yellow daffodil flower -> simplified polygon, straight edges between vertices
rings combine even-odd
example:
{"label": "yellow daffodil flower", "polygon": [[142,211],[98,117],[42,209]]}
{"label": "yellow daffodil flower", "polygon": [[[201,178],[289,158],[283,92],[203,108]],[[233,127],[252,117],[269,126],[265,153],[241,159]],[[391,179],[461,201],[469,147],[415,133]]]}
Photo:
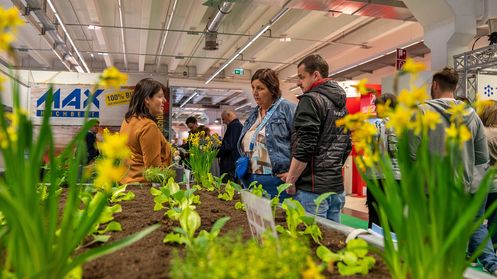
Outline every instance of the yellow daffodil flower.
{"label": "yellow daffodil flower", "polygon": [[419,113],[417,114],[416,121],[412,122],[413,127],[415,135],[420,135],[421,133],[426,134],[429,130],[433,130],[436,129],[437,125],[442,121],[440,116],[438,113],[431,111],[427,111],[423,114]]}
{"label": "yellow daffodil flower", "polygon": [[0,7],[0,28],[3,29],[10,29],[10,30],[14,29],[18,26],[22,26],[25,22],[21,19],[20,14],[17,8],[13,7],[10,8],[5,10],[3,7]]}
{"label": "yellow daffodil flower", "polygon": [[446,129],[446,139],[450,141],[454,141],[458,142],[462,145],[472,137],[471,133],[468,128],[464,125],[460,125],[459,127],[454,123],[452,123],[450,127]]}
{"label": "yellow daffodil flower", "polygon": [[477,93],[476,101],[474,102],[474,106],[476,110],[477,114],[481,114],[485,109],[487,106],[491,106],[492,104],[492,100],[488,99],[484,100],[481,99]]}
{"label": "yellow daffodil flower", "polygon": [[5,10],[3,7],[0,7],[0,50],[8,50],[11,48],[10,44],[14,41],[15,37],[14,35],[17,30],[17,26],[24,24],[24,23],[20,17],[19,12],[15,7],[10,8]]}
{"label": "yellow daffodil flower", "polygon": [[103,138],[103,142],[97,143],[97,146],[104,156],[111,158],[120,159],[128,159],[131,153],[127,145],[127,136],[118,134],[104,133]]}
{"label": "yellow daffodil flower", "polygon": [[366,79],[361,79],[356,85],[352,85],[352,87],[356,88],[357,92],[358,92],[362,95],[366,95],[370,93],[368,90],[367,86],[366,88],[366,83],[369,81]]}
{"label": "yellow daffodil flower", "polygon": [[127,74],[121,73],[118,69],[113,66],[111,66],[103,71],[102,76],[101,74],[100,79],[98,85],[107,88],[114,88],[119,89],[120,86],[126,84],[128,78]]}
{"label": "yellow daffodil flower", "polygon": [[400,105],[403,105],[407,107],[413,107],[417,105],[417,103],[414,95],[406,89],[402,89],[398,97],[398,101]]}
{"label": "yellow daffodil flower", "polygon": [[419,63],[415,61],[415,60],[411,58],[407,58],[405,63],[402,68],[402,71],[406,73],[417,74],[417,73],[425,70],[426,68],[426,67],[423,63]]}
{"label": "yellow daffodil flower", "polygon": [[452,103],[450,107],[447,111],[450,115],[451,113],[451,121],[455,121],[457,123],[462,123],[463,119],[464,116],[470,113],[469,112],[468,110],[465,103],[456,104],[455,102],[453,103]]}
{"label": "yellow daffodil flower", "polygon": [[459,128],[460,141],[461,143],[462,144],[471,139],[472,135],[467,126],[465,125],[461,125]]}
{"label": "yellow daffodil flower", "polygon": [[411,121],[413,114],[413,110],[404,108],[405,107],[398,106],[394,111],[389,117],[389,121],[387,123],[387,127],[389,128],[393,128],[397,136],[400,136],[403,132],[404,130],[409,129],[412,125],[411,126]]}
{"label": "yellow daffodil flower", "polygon": [[411,91],[411,95],[412,93],[414,100],[418,103],[416,104],[421,104],[425,102],[425,101],[429,99],[426,88],[426,85],[425,85],[421,87],[414,87]]}
{"label": "yellow daffodil flower", "polygon": [[307,264],[308,268],[301,273],[302,277],[302,279],[322,279],[326,278],[321,274],[321,268],[317,265],[315,263],[312,259],[311,257],[307,257]]}

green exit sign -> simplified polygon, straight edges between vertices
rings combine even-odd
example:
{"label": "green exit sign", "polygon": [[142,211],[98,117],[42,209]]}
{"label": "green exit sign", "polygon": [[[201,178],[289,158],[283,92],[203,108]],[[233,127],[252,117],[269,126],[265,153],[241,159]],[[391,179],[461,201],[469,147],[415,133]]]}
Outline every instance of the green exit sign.
{"label": "green exit sign", "polygon": [[237,69],[234,69],[233,73],[236,75],[240,75],[240,76],[244,74],[244,69],[240,68],[235,68]]}

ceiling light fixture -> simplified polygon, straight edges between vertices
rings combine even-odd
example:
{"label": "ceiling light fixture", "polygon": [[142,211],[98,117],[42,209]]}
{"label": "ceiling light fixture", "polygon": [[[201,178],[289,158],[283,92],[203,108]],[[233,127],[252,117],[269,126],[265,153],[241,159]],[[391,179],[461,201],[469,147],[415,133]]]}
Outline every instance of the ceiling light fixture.
{"label": "ceiling light fixture", "polygon": [[243,108],[251,105],[251,103],[247,103],[245,104],[244,104],[236,108],[235,109],[235,110],[239,110]]}
{"label": "ceiling light fixture", "polygon": [[90,30],[99,30],[102,28],[100,26],[92,25],[88,25],[87,29],[88,28]]}
{"label": "ceiling light fixture", "polygon": [[84,73],[84,70],[80,67],[82,66],[79,65],[75,66],[76,71],[80,73]]}
{"label": "ceiling light fixture", "polygon": [[52,0],[47,0],[47,2],[52,10],[59,24],[62,28],[66,36],[70,43],[80,60],[83,65],[88,73],[90,73],[90,70],[87,65],[85,61],[78,50],[73,41],[66,28],[56,10],[52,2]]}
{"label": "ceiling light fixture", "polygon": [[270,20],[268,24],[264,27],[249,41],[242,47],[238,50],[235,53],[231,58],[227,61],[217,70],[213,73],[205,83],[206,85],[210,82],[240,55],[262,35],[277,21],[289,10],[287,7],[284,7]]}

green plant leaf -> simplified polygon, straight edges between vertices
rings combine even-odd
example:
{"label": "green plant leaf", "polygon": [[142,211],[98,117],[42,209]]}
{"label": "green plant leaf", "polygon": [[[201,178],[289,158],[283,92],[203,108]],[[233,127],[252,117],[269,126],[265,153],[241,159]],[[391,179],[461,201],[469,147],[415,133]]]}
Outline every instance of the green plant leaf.
{"label": "green plant leaf", "polygon": [[108,241],[111,237],[110,235],[105,235],[101,234],[99,235],[93,235],[93,242],[100,242],[104,243]]}
{"label": "green plant leaf", "polygon": [[351,265],[355,265],[358,259],[357,255],[355,253],[347,251],[345,251],[343,255],[343,262],[348,265],[351,266]]}
{"label": "green plant leaf", "polygon": [[339,274],[343,276],[349,276],[362,273],[362,267],[360,266],[349,266],[340,262],[337,264],[338,268]]}
{"label": "green plant leaf", "polygon": [[214,235],[215,238],[219,233],[222,228],[230,219],[230,217],[223,217],[219,219],[213,224],[213,225],[211,229],[211,235]]}
{"label": "green plant leaf", "polygon": [[110,254],[122,248],[130,245],[141,239],[154,231],[161,226],[157,224],[149,227],[139,232],[129,236],[125,238],[103,246],[95,248],[91,250],[85,252],[76,257],[71,263],[67,265],[65,269],[65,273],[67,273],[74,268],[81,265],[86,262],[95,259],[104,255]]}
{"label": "green plant leaf", "polygon": [[104,234],[111,231],[122,231],[122,228],[120,223],[116,221],[113,221],[106,225],[105,229],[101,230],[98,231],[99,234]]}
{"label": "green plant leaf", "polygon": [[163,243],[172,243],[185,244],[186,242],[185,238],[183,235],[174,233],[168,233],[163,240]]}
{"label": "green plant leaf", "polygon": [[366,241],[362,239],[356,238],[358,239],[353,239],[348,242],[346,247],[348,251],[355,253],[357,256],[362,258],[363,257],[368,253],[368,245]]}

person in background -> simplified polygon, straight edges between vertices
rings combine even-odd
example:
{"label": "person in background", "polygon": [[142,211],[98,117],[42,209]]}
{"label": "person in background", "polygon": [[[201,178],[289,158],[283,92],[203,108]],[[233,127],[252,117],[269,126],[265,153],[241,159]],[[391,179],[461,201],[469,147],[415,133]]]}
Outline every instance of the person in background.
{"label": "person in background", "polygon": [[224,110],[221,115],[223,123],[227,125],[227,127],[223,137],[221,146],[217,155],[219,159],[220,173],[222,174],[226,173],[227,174],[224,179],[224,181],[230,180],[235,182],[235,162],[240,156],[239,152],[237,148],[237,142],[240,137],[243,126],[237,117],[236,113],[232,110]]}
{"label": "person in background", "polygon": [[121,180],[121,184],[136,183],[142,183],[146,181],[142,174],[144,170],[151,167],[168,167],[172,162],[172,156],[170,146],[157,125],[155,117],[163,113],[163,106],[165,102],[163,85],[159,82],[150,78],[145,78],[138,82],[134,89],[130,102],[128,111],[126,113],[120,129],[120,134],[128,136],[128,145],[131,151],[131,156],[126,163],[129,169],[126,177]]}
{"label": "person in background", "polygon": [[[190,144],[188,141],[184,141],[181,146],[180,145],[178,150],[179,150],[181,158],[181,164],[187,166],[186,161],[188,160],[189,156],[189,152]],[[192,116],[191,116],[186,119],[185,123],[189,130],[187,139],[190,138],[190,135],[194,134],[197,130],[199,126],[198,122],[196,117]]]}
{"label": "person in background", "polygon": [[[421,112],[428,111],[432,111],[440,114],[442,122],[438,124],[435,130],[430,130],[428,134],[428,144],[430,152],[437,154],[444,154],[446,133],[445,129],[449,127],[451,116],[450,108],[454,105],[464,104],[464,102],[455,99],[454,94],[459,79],[458,74],[454,69],[447,67],[442,70],[434,74],[431,87],[431,95],[432,99],[419,106]],[[485,172],[488,166],[489,158],[487,142],[483,124],[474,110],[466,104],[463,119],[463,124],[468,128],[471,133],[471,138],[465,142],[461,150],[461,154],[463,174],[462,178],[466,191],[473,195],[477,190],[474,186],[479,184],[479,173]],[[487,228],[482,222],[471,237],[468,246],[468,254],[473,254],[484,241],[484,249],[478,259],[485,269],[497,276],[497,257],[493,248],[492,241],[487,238],[488,234]],[[416,153],[421,142],[421,135],[413,136],[409,141],[409,154],[412,160],[416,160]],[[475,221],[484,214],[485,206],[485,200],[475,218]]]}
{"label": "person in background", "polygon": [[[488,106],[487,104],[479,115],[485,127],[485,132],[487,139],[488,148],[489,152],[490,164],[492,166],[497,166],[497,101],[493,100],[490,100]],[[487,197],[487,201],[485,207],[486,211],[493,203],[497,201],[497,176],[495,176],[492,185],[490,186],[489,193]],[[497,212],[494,211],[488,218],[487,227],[491,229],[497,230]],[[491,237],[493,245],[497,244],[497,231],[494,231]]]}
{"label": "person in background", "polygon": [[191,116],[187,118],[185,122],[186,125],[190,131],[189,130],[189,134],[193,133],[199,126],[198,122],[197,121],[196,117],[192,116]]}
{"label": "person in background", "polygon": [[[393,129],[394,128],[387,128],[388,118],[375,118],[373,123],[377,129],[377,133],[374,138],[376,146],[379,147],[380,154],[388,154],[390,158],[393,175],[395,180],[400,184],[401,175],[397,159],[397,138]],[[368,228],[371,228],[373,223],[380,226],[380,221],[378,213],[376,210],[376,200],[369,190],[367,192],[367,199],[366,203],[368,208]],[[397,96],[386,92],[375,100],[375,104],[378,114],[378,107],[381,105],[393,109],[397,106]],[[366,175],[368,178],[377,180],[381,189],[383,189],[384,179],[384,175],[379,166],[375,168],[367,170]],[[377,116],[381,117],[381,115]]]}
{"label": "person in background", "polygon": [[[298,65],[298,85],[305,94],[298,97],[299,101],[294,121],[294,134],[293,157],[291,162],[290,171],[281,177],[294,186],[287,189],[288,194],[295,195],[295,199],[301,203],[307,212],[313,214],[317,211],[318,216],[332,220],[340,223],[340,212],[345,203],[344,183],[342,173],[343,165],[352,148],[350,134],[346,132],[344,127],[337,127],[335,123],[347,114],[346,103],[346,92],[334,81],[328,79],[329,65],[320,55],[313,54],[304,58]],[[317,209],[314,200],[322,194],[331,192],[335,193],[323,201]]]}
{"label": "person in background", "polygon": [[[270,69],[259,69],[254,74],[251,79],[252,92],[257,106],[253,110],[244,124],[237,145],[241,152],[249,156],[250,160],[249,172],[246,177],[240,178],[245,187],[249,186],[252,181],[258,181],[273,199],[277,194],[277,187],[285,182],[276,175],[288,172],[290,166],[291,152],[291,131],[293,123],[293,118],[295,110],[295,105],[281,97],[280,84],[276,72]],[[280,195],[280,200],[289,196],[284,192]],[[253,149],[250,148],[253,141]]]}
{"label": "person in background", "polygon": [[98,149],[96,148],[97,136],[99,130],[99,126],[100,122],[98,120],[95,125],[92,127],[90,129],[87,133],[85,137],[85,139],[87,150],[87,159],[86,164],[91,164],[96,157],[100,154]]}

